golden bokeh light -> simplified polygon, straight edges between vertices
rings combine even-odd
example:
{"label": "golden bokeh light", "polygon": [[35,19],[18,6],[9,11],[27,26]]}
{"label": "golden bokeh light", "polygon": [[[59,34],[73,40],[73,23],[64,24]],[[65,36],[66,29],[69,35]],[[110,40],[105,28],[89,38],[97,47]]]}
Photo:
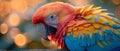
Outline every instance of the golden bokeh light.
{"label": "golden bokeh light", "polygon": [[90,3],[92,0],[70,0],[68,1],[76,6],[84,6]]}
{"label": "golden bokeh light", "polygon": [[15,44],[20,47],[24,47],[26,45],[27,41],[26,35],[25,37],[23,34],[17,34],[14,39]]}
{"label": "golden bokeh light", "polygon": [[11,4],[12,8],[13,9],[20,12],[24,12],[28,7],[28,4],[26,0],[11,0]]}
{"label": "golden bokeh light", "polygon": [[2,34],[6,34],[8,31],[8,25],[6,23],[2,23],[0,27],[0,31]]}
{"label": "golden bokeh light", "polygon": [[4,1],[0,1],[0,20],[1,20],[5,19],[8,14],[10,13],[11,9],[11,7],[10,2]]}
{"label": "golden bokeh light", "polygon": [[46,2],[46,0],[26,0],[28,1],[28,5],[34,7],[38,5],[39,4]]}
{"label": "golden bokeh light", "polygon": [[20,17],[16,14],[14,13],[10,15],[8,19],[8,21],[10,25],[11,26],[15,26],[19,25],[20,21]]}

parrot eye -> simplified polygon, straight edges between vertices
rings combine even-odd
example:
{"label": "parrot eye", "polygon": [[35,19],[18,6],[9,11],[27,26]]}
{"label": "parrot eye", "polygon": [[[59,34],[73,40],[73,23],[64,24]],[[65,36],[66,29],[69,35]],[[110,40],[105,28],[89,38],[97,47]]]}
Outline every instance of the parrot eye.
{"label": "parrot eye", "polygon": [[57,19],[57,15],[55,14],[53,14],[49,16],[50,18],[49,19],[53,20]]}
{"label": "parrot eye", "polygon": [[45,19],[45,23],[56,28],[57,28],[58,20],[58,18],[56,14],[52,14],[50,15]]}

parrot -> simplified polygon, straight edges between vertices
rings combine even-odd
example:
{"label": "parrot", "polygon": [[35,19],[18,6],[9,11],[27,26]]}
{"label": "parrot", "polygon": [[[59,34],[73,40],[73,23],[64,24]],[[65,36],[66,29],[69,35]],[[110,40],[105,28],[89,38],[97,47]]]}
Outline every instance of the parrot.
{"label": "parrot", "polygon": [[120,20],[114,17],[112,13],[108,13],[106,9],[102,9],[102,7],[98,6],[93,5],[95,4],[89,4],[86,6],[77,7],[68,3],[60,2],[53,2],[46,4],[40,7],[35,13],[32,18],[32,23],[36,26],[38,31],[42,38],[43,38],[57,45],[58,49],[68,49],[68,51],[120,51]]}

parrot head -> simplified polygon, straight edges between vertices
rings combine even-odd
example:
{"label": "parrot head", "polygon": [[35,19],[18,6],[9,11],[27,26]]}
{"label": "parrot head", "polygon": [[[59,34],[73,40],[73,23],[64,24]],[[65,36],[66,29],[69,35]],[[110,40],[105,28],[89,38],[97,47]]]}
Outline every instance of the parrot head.
{"label": "parrot head", "polygon": [[70,19],[74,19],[72,18],[75,17],[75,12],[76,14],[75,10],[76,9],[72,6],[66,3],[58,2],[52,2],[54,3],[50,3],[43,6],[39,8],[33,16],[32,19],[32,23],[35,24],[38,30],[39,33],[40,31],[40,35],[45,39],[48,40],[48,36],[52,34],[56,34],[56,32],[60,32],[60,28],[61,30]]}

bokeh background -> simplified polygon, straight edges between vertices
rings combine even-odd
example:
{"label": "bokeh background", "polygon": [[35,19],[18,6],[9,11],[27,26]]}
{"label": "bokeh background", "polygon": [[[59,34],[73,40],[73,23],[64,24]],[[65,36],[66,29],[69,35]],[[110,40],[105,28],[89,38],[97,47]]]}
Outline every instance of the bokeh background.
{"label": "bokeh background", "polygon": [[94,4],[96,6],[100,6],[104,8],[105,9],[107,9],[107,11],[114,14],[113,18],[114,17],[115,17],[119,19],[120,19],[120,0],[0,0],[0,50],[20,50],[37,49],[57,49],[56,45],[51,43],[51,42],[45,40],[39,37],[41,36],[37,33],[35,26],[35,25],[32,24],[31,19],[36,10],[43,5],[48,3],[53,2],[59,1],[68,3],[73,5],[77,7],[84,6],[90,4]]}

